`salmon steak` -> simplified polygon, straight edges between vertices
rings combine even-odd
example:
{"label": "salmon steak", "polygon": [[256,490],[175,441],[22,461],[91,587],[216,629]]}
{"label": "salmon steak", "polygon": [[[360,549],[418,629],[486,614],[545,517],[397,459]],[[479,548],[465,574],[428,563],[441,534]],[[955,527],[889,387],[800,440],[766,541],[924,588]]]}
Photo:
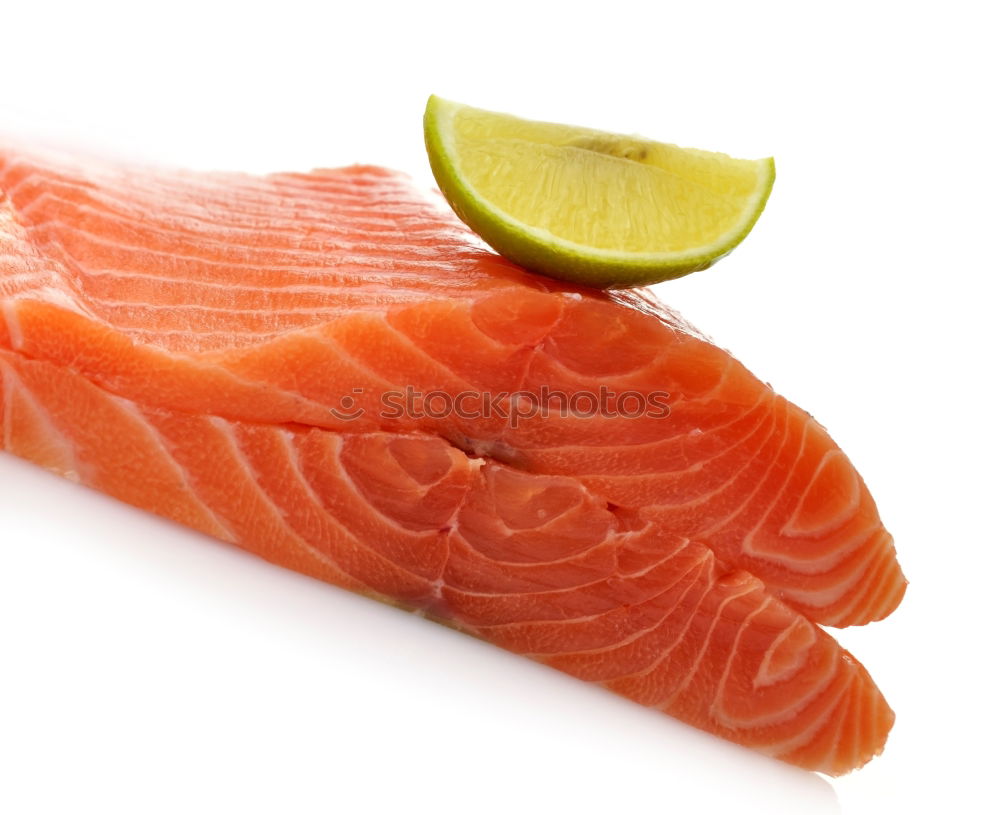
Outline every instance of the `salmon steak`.
{"label": "salmon steak", "polygon": [[883,618],[897,607],[907,585],[869,491],[843,452],[811,416],[777,394],[646,290],[604,293],[529,274],[486,248],[439,200],[396,172],[369,165],[258,177],[134,166],[31,148],[0,150],[0,408],[2,449],[89,487],[305,574],[421,614],[654,708],[708,732],[804,768],[837,776],[862,765],[882,750],[895,716],[864,667],[820,627],[860,625]]}

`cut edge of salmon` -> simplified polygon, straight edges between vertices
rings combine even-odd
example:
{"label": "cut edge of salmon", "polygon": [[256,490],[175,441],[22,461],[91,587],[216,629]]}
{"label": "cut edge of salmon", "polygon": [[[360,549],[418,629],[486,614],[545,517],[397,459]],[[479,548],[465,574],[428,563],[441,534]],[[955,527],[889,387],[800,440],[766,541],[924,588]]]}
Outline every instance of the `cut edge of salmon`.
{"label": "cut edge of salmon", "polygon": [[[408,598],[378,590],[339,566],[335,558],[291,532],[287,517],[267,536],[233,526],[237,512],[230,506],[225,517],[218,514],[218,499],[228,491],[244,492],[229,467],[213,486],[192,486],[191,473],[216,470],[217,453],[231,443],[252,451],[239,477],[253,476],[253,457],[291,431],[278,427],[246,425],[216,417],[187,415],[139,405],[107,392],[77,373],[0,349],[0,411],[4,449],[94,489],[237,546],[277,564],[404,610],[606,687],[645,706],[656,708],[699,728],[806,769],[837,776],[862,766],[882,752],[895,717],[865,669],[823,630],[767,592],[758,579],[743,571],[728,571],[697,541],[677,541],[675,555],[694,547],[687,570],[673,571],[673,586],[682,596],[705,591],[686,624],[667,626],[667,648],[656,647],[654,663],[613,678],[599,678],[601,648],[551,654],[527,650],[550,638],[534,621],[476,624],[448,598],[449,582],[425,578],[411,583]],[[475,478],[485,469],[518,482],[570,483],[563,477],[527,474],[497,462],[484,462],[440,437],[412,434],[395,436],[456,454],[460,469]],[[40,423],[59,435],[64,449],[78,450],[71,474],[60,457],[50,458],[45,446],[30,446]],[[766,652],[740,650],[741,639],[749,634],[770,636],[772,619],[787,623],[786,634],[800,626],[798,638],[778,637]],[[657,567],[662,551],[638,547],[620,565],[629,573],[642,575]],[[344,434],[304,427],[295,434],[316,439],[312,447],[321,452],[344,442]],[[193,426],[212,434],[223,446],[215,450],[193,438],[185,453],[173,445]],[[803,673],[823,680],[816,688],[805,687],[792,708],[783,708],[791,683]],[[642,531],[643,520],[626,513],[616,522],[625,536]],[[78,424],[80,410],[106,427],[113,423],[117,433],[89,430]],[[653,631],[640,629],[613,648],[629,650]],[[707,708],[703,704],[705,682],[719,682]],[[381,444],[390,433],[360,433],[347,443],[374,437]],[[712,619],[698,619],[707,597],[716,611]],[[464,504],[460,504],[442,527],[453,531]],[[683,582],[692,574],[709,575],[707,582],[686,587]],[[202,471],[191,467],[190,455],[205,456]],[[293,545],[272,546],[278,536],[299,541]],[[628,613],[628,605],[610,607],[604,614]],[[257,511],[249,516],[255,526],[267,520]],[[106,458],[104,444],[112,435],[116,441]],[[128,448],[149,454],[122,458]],[[723,705],[726,689],[737,708]],[[755,618],[762,615],[769,621],[756,629]],[[600,497],[590,497],[596,507],[605,508]],[[17,407],[32,404],[30,417]],[[666,622],[683,602],[665,613]],[[657,602],[660,595],[654,592],[645,602]],[[270,440],[264,445],[251,443],[254,438]],[[729,651],[712,645],[729,642]],[[555,618],[548,625],[566,624]]]}

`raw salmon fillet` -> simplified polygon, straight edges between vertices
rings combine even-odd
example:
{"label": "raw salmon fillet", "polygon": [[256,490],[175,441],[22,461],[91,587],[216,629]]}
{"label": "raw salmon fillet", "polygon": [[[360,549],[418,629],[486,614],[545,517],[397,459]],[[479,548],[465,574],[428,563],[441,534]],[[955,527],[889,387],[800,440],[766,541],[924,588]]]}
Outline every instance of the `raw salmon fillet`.
{"label": "raw salmon fillet", "polygon": [[[846,627],[884,618],[900,603],[906,584],[869,492],[849,461],[815,420],[780,396],[646,292],[605,295],[530,275],[485,249],[433,196],[423,195],[400,173],[368,166],[258,177],[141,168],[32,150],[0,150],[0,409],[3,448],[71,479],[317,578],[416,611],[677,717],[705,730],[803,767],[837,775],[862,765],[882,749],[894,716],[865,669],[816,624]],[[513,415],[524,403],[503,394],[596,393],[601,388],[648,398],[668,393],[669,412]],[[500,400],[490,410],[385,410],[387,397],[409,390],[418,394]]]}

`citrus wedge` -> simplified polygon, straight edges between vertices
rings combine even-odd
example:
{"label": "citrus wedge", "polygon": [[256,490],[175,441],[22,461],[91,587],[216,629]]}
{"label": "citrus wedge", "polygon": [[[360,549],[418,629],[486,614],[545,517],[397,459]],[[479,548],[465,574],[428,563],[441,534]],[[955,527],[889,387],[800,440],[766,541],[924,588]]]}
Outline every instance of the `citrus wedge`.
{"label": "citrus wedge", "polygon": [[459,216],[500,254],[537,273],[600,288],[622,288],[655,283],[707,268],[733,250],[748,234],[764,208],[775,178],[773,159],[749,160],[578,127],[532,121],[479,109],[431,96],[424,115],[424,134],[431,166],[442,193]]}

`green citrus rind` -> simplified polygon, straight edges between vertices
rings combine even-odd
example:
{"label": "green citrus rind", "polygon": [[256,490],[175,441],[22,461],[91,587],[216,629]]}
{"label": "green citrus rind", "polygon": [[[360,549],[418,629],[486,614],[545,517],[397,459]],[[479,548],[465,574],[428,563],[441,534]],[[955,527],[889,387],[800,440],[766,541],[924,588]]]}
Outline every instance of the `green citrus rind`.
{"label": "green citrus rind", "polygon": [[[520,220],[491,202],[481,191],[476,189],[461,168],[461,157],[452,128],[455,116],[464,111],[484,117],[496,116],[505,120],[546,127],[543,123],[524,122],[502,114],[494,114],[430,96],[424,115],[424,136],[432,172],[444,196],[459,217],[488,244],[504,257],[534,272],[551,277],[603,289],[641,286],[676,278],[708,268],[731,252],[750,232],[766,205],[775,177],[774,160],[767,157],[756,162],[758,176],[752,194],[746,197],[738,218],[728,230],[709,243],[673,251],[639,251],[597,247],[559,237],[551,232]],[[630,139],[580,128],[580,133],[613,139]],[[587,184],[587,178],[580,178],[580,185]],[[662,145],[676,151],[682,148]]]}

